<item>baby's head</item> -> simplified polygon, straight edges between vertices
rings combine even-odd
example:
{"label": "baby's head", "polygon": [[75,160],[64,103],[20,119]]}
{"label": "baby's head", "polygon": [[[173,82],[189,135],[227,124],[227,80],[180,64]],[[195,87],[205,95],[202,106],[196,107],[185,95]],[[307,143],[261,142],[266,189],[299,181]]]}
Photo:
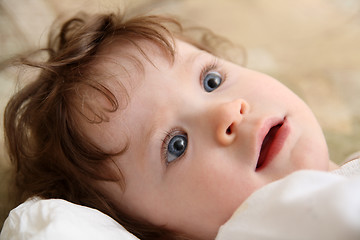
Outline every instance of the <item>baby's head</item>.
{"label": "baby's head", "polygon": [[56,41],[51,42],[49,48],[49,62],[39,64],[29,63],[43,69],[38,78],[12,99],[6,110],[5,126],[10,154],[17,167],[17,187],[22,193],[22,199],[35,195],[47,198],[61,198],[96,208],[108,214],[143,239],[167,238],[174,233],[179,233],[192,239],[214,239],[219,228],[245,199],[257,189],[294,171],[304,169],[329,170],[330,163],[326,144],[321,129],[311,111],[302,100],[275,79],[232,63],[216,56],[208,38],[199,41],[186,37],[179,24],[170,19],[148,16],[128,19],[115,15],[98,15],[71,20],[64,25]]}

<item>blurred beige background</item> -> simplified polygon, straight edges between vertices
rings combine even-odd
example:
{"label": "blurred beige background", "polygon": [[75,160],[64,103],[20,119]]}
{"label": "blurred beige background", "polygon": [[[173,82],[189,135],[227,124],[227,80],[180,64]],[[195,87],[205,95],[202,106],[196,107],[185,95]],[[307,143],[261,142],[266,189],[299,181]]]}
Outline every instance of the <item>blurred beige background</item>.
{"label": "blurred beige background", "polygon": [[[174,14],[197,25],[205,26],[241,45],[247,50],[247,66],[271,75],[280,80],[304,99],[312,108],[324,130],[329,145],[331,158],[339,163],[350,154],[360,150],[360,24],[360,0],[189,0],[137,0],[133,1],[99,0],[0,0],[0,68],[4,68],[4,61],[17,53],[43,46],[51,23],[60,14],[75,13],[79,11],[104,11],[125,6],[148,12]],[[16,71],[12,69],[3,69],[0,73],[0,108],[1,114],[9,96],[14,92],[14,85],[16,78]],[[6,184],[3,178],[8,165],[6,156],[2,146],[0,152],[0,166],[1,202],[3,202]],[[3,205],[1,205],[1,214],[6,215]],[[3,147],[3,138],[0,136],[0,143]]]}

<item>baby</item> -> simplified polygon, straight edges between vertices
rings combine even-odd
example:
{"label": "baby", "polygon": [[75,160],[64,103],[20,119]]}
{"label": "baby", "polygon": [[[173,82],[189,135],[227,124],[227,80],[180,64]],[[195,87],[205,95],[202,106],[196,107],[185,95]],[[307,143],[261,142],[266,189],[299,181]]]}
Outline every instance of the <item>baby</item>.
{"label": "baby", "polygon": [[60,198],[78,204],[97,209],[111,217],[140,239],[215,239],[221,226],[230,219],[239,206],[255,192],[261,188],[299,170],[317,170],[327,172],[339,168],[329,159],[327,146],[321,128],[307,105],[290,90],[273,78],[227,61],[212,44],[218,44],[220,39],[206,30],[202,39],[191,38],[174,19],[158,16],[143,16],[130,18],[115,14],[80,15],[64,23],[59,33],[51,37],[47,50],[49,57],[45,63],[22,59],[22,63],[42,69],[38,77],[15,95],[10,101],[5,112],[5,126],[8,151],[14,166],[14,182],[18,204],[32,197],[48,199]]}

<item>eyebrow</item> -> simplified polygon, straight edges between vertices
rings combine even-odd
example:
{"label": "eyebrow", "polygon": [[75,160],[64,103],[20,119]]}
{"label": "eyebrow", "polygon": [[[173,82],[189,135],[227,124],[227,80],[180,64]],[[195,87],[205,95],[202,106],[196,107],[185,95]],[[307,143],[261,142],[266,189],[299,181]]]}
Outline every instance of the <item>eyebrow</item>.
{"label": "eyebrow", "polygon": [[185,62],[188,63],[188,64],[197,62],[199,58],[208,54],[209,54],[209,53],[203,50],[200,50],[199,48],[199,52],[195,53],[196,54],[191,54],[186,60]]}

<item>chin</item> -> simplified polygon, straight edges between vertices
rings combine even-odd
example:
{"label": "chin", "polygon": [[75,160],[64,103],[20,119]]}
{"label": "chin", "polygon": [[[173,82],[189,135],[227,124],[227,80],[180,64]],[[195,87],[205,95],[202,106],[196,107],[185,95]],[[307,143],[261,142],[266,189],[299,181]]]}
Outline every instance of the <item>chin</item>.
{"label": "chin", "polygon": [[301,155],[297,157],[297,162],[296,160],[298,170],[303,169],[307,169],[324,171],[328,171],[329,169],[329,163],[330,161],[329,156],[328,149],[326,144],[320,144],[318,145],[312,145],[312,147],[307,149],[302,150],[302,154]]}

